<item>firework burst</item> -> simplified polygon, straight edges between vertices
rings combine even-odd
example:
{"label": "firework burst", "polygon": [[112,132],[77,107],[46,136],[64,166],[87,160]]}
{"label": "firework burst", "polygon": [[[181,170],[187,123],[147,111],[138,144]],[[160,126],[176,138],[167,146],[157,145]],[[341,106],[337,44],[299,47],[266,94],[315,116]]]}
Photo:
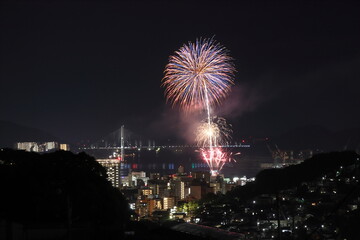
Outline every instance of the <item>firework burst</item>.
{"label": "firework burst", "polygon": [[217,175],[224,165],[226,163],[227,159],[226,153],[219,148],[211,148],[209,149],[201,149],[200,148],[203,159],[208,165],[210,169],[211,174],[213,175]]}
{"label": "firework burst", "polygon": [[205,110],[207,114],[207,120],[200,123],[196,133],[197,135],[196,140],[198,145],[202,147],[200,150],[202,158],[209,166],[212,175],[217,175],[229,158],[229,154],[222,150],[219,145],[229,143],[231,131],[224,118],[211,117],[211,107],[220,103],[228,94],[233,84],[234,73],[235,69],[231,58],[224,47],[217,43],[212,39],[201,39],[193,43],[190,42],[184,45],[170,57],[169,62],[165,69],[165,76],[162,81],[162,86],[165,87],[165,95],[167,99],[173,106],[177,105],[186,112],[198,110]]}
{"label": "firework burst", "polygon": [[169,62],[165,69],[165,76],[162,84],[165,88],[165,95],[168,101],[173,105],[179,105],[184,111],[190,111],[208,108],[208,106],[219,104],[228,94],[232,85],[234,84],[233,80],[235,68],[232,62],[232,58],[228,55],[227,50],[213,39],[201,39],[193,43],[190,42],[184,45],[169,58]]}
{"label": "firework burst", "polygon": [[196,138],[195,140],[198,146],[203,147],[209,147],[210,145],[209,139],[210,140],[211,138],[212,145],[215,147],[226,145],[230,142],[232,130],[230,129],[231,125],[227,124],[226,120],[224,118],[215,116],[211,118],[210,125],[207,120],[203,120],[198,126],[196,132]]}

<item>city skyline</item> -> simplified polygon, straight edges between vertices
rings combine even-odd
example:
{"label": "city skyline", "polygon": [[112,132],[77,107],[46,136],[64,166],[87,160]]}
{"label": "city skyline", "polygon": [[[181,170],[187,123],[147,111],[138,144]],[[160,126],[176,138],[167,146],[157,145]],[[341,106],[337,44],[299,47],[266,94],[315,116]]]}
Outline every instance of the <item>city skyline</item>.
{"label": "city skyline", "polygon": [[234,88],[224,105],[229,107],[218,109],[218,115],[227,119],[233,126],[235,135],[272,135],[305,125],[320,125],[335,131],[351,128],[359,128],[360,115],[356,109],[358,105],[359,71],[359,18],[356,4],[333,1],[326,5],[319,3],[256,4],[231,2],[221,5],[212,0],[206,5],[194,2],[189,9],[189,3],[142,2],[102,3],[94,1],[90,3],[78,2],[74,3],[8,2],[2,3],[1,14],[1,101],[2,114],[0,119],[40,129],[71,142],[87,139],[95,140],[125,124],[134,132],[148,136],[155,135],[160,138],[176,137],[185,140],[179,133],[183,130],[179,124],[185,120],[180,117],[177,110],[166,105],[160,84],[168,57],[183,44],[201,37],[214,37],[229,50],[237,69]]}
{"label": "city skyline", "polygon": [[85,1],[7,1],[0,2],[0,239],[130,239],[182,240],[201,239],[277,239],[281,240],[312,239],[360,239],[358,224],[360,220],[360,93],[360,10],[360,2],[335,0],[323,1],[187,1],[142,0],[126,1],[101,0]]}

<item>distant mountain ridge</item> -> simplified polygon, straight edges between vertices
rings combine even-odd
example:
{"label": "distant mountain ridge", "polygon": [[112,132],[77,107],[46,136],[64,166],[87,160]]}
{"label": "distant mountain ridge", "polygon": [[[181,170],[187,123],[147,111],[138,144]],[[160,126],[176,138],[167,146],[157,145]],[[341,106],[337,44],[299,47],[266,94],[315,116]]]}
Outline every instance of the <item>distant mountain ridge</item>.
{"label": "distant mountain ridge", "polygon": [[[351,128],[340,131],[331,131],[324,127],[317,125],[307,125],[291,129],[284,133],[276,136],[270,137],[269,143],[272,145],[275,144],[282,150],[295,150],[293,151],[310,149],[314,150],[318,149],[322,151],[360,150],[360,128]],[[0,120],[0,147],[7,147],[14,148],[14,143],[22,141],[33,141],[38,142],[53,141],[69,143],[45,131],[7,121]],[[267,153],[268,151],[265,144],[262,151]]]}
{"label": "distant mountain ridge", "polygon": [[291,149],[295,150],[314,149],[318,149],[327,151],[342,150],[357,150],[360,146],[360,128],[347,129],[340,131],[331,131],[324,127],[316,125],[309,125],[292,129],[280,135],[276,136],[271,139],[273,143],[278,145],[280,149],[285,149],[283,150]]}
{"label": "distant mountain ridge", "polygon": [[21,125],[12,122],[0,120],[0,147],[6,147],[13,148],[15,143],[18,142],[32,141],[36,142],[55,141],[61,141],[60,139],[42,130]]}

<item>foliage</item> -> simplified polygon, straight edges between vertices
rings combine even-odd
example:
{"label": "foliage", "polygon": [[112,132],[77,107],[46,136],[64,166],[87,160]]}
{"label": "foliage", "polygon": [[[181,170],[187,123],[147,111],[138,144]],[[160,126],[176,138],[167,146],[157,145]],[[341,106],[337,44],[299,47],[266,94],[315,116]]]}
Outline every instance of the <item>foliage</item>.
{"label": "foliage", "polygon": [[185,212],[189,214],[189,215],[193,215],[199,207],[199,203],[196,201],[188,201],[190,202],[185,202],[178,207],[178,210],[181,212]]}
{"label": "foliage", "polygon": [[74,154],[70,152],[60,151],[52,153],[40,154],[29,152],[4,149],[0,151],[0,187],[1,191],[0,206],[0,217],[14,221],[25,222],[61,222],[68,221],[69,215],[73,223],[82,223],[105,224],[120,222],[125,222],[128,218],[128,205],[125,199],[119,190],[112,187],[106,178],[106,170],[90,156],[84,153]]}

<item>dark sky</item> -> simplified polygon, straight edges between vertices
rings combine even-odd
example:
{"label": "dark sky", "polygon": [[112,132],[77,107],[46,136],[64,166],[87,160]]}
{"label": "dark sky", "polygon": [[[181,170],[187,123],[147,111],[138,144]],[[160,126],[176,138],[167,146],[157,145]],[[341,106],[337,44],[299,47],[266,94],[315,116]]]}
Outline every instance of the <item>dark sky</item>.
{"label": "dark sky", "polygon": [[177,111],[169,109],[165,102],[160,84],[168,57],[184,43],[203,37],[213,37],[229,50],[237,68],[236,85],[232,94],[223,104],[219,113],[232,123],[236,134],[259,135],[275,134],[298,126],[312,124],[324,126],[332,130],[340,130],[345,128],[360,127],[360,82],[360,6],[354,1],[323,1],[315,3],[304,3],[300,1],[265,2],[247,1],[178,1],[171,3],[150,1],[146,2],[127,1],[57,2],[37,1],[15,2],[1,3],[0,18],[0,110],[0,119],[41,129],[72,142],[84,139],[95,139],[112,131],[124,124],[133,131],[141,135],[166,137],[174,135],[179,129]]}

